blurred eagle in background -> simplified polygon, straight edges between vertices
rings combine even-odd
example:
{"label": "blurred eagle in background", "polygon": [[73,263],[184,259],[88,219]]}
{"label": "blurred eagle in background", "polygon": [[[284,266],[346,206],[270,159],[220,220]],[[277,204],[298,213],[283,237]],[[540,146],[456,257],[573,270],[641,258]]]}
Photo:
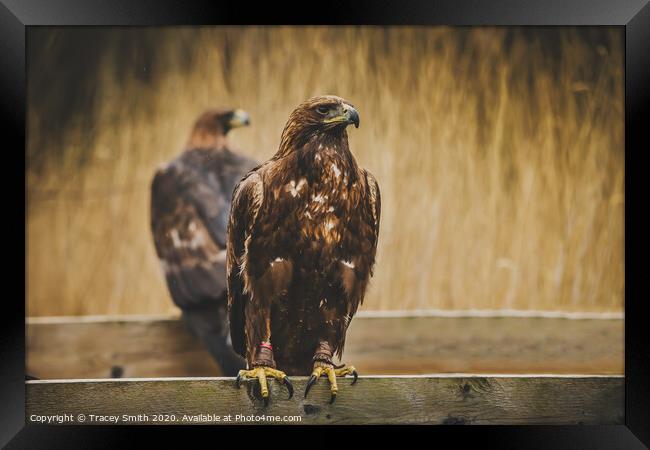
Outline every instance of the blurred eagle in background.
{"label": "blurred eagle in background", "polygon": [[222,368],[224,374],[234,376],[245,364],[244,360],[233,351],[230,341],[227,312],[226,275],[226,234],[230,204],[234,187],[248,171],[257,165],[255,161],[232,151],[228,146],[227,133],[234,128],[249,125],[249,115],[241,110],[209,110],[202,114],[195,123],[185,150],[175,159],[159,168],[155,174],[151,187],[151,228],[157,254],[163,269],[169,291],[174,302],[182,311],[182,317],[194,335],[203,340],[211,354]]}
{"label": "blurred eagle in background", "polygon": [[336,376],[356,375],[355,367],[337,366],[332,359],[335,354],[342,356],[348,326],[362,301],[374,266],[379,231],[380,211],[380,194],[377,182],[371,173],[358,166],[349,148],[346,128],[351,124],[359,125],[359,114],[349,102],[337,96],[319,96],[299,105],[291,114],[282,134],[279,150],[271,159],[252,171],[238,184],[233,195],[228,233],[227,256],[228,300],[233,348],[247,359],[248,369],[238,373],[237,384],[246,379],[258,379],[265,405],[270,397],[266,377],[273,377],[284,383],[291,397],[293,389],[286,375],[311,373],[305,392],[323,375],[328,376],[332,403],[338,392]]}

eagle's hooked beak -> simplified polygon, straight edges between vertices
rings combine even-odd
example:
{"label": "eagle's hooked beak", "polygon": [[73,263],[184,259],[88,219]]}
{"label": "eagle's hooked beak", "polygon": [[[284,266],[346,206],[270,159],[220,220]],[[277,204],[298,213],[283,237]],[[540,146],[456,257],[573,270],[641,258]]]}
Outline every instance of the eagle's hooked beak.
{"label": "eagle's hooked beak", "polygon": [[236,109],[233,113],[228,123],[228,127],[231,129],[239,127],[246,126],[250,124],[250,118],[249,114],[245,111],[241,109]]}
{"label": "eagle's hooked beak", "polygon": [[342,104],[342,111],[339,115],[329,118],[324,121],[326,123],[337,123],[354,124],[357,129],[360,122],[359,115],[356,109],[350,105],[346,104]]}
{"label": "eagle's hooked beak", "polygon": [[345,116],[347,117],[348,123],[353,123],[355,126],[355,128],[359,128],[360,118],[359,120],[359,115],[356,109],[349,105],[344,105],[345,111]]}

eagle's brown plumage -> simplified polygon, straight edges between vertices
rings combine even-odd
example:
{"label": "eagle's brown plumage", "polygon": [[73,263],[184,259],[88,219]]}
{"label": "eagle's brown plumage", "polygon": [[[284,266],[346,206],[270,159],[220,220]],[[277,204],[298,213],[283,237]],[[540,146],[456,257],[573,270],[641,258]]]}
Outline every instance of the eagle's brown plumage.
{"label": "eagle's brown plumage", "polygon": [[231,128],[248,124],[248,114],[239,110],[209,110],[199,117],[194,126],[184,151],[175,159],[157,170],[151,186],[151,225],[156,251],[164,271],[168,287],[173,300],[183,313],[183,317],[191,330],[203,340],[225,374],[232,375],[245,365],[243,360],[234,353],[230,344],[227,317],[226,276],[226,235],[228,216],[233,189],[242,176],[255,166],[256,162],[230,150],[225,136]]}
{"label": "eagle's brown plumage", "polygon": [[[371,174],[358,166],[348,146],[347,125],[359,122],[357,111],[346,101],[336,96],[320,96],[301,104],[291,114],[282,135],[279,150],[271,159],[252,171],[238,184],[233,195],[228,232],[227,259],[228,298],[232,341],[234,349],[247,359],[249,366],[273,364],[288,374],[309,374],[319,350],[327,346],[330,355],[343,353],[347,328],[363,299],[375,261],[380,219],[379,185]],[[272,360],[260,348],[260,343],[268,341],[272,344]]]}

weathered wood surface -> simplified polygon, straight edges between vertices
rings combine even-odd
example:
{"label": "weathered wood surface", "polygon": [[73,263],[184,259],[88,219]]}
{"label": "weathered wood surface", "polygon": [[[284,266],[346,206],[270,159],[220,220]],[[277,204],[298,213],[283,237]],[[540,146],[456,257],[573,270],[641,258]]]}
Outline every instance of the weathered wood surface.
{"label": "weathered wood surface", "polygon": [[[371,318],[358,317],[353,320],[349,330],[344,361],[355,365],[362,374],[484,373],[624,374],[624,320],[612,320],[505,317],[427,317]],[[220,370],[200,344],[187,331],[178,319],[133,320],[126,317],[105,320],[87,320],[33,319],[27,323],[27,372],[44,379],[85,378],[111,378],[111,369],[119,366],[124,377],[205,376],[221,375]]]}
{"label": "weathered wood surface", "polygon": [[[27,421],[38,421],[40,416],[69,414],[69,423],[79,423],[78,414],[85,415],[84,425],[101,423],[90,415],[119,416],[118,424],[125,424],[124,415],[134,416],[134,423],[182,424],[201,423],[206,424],[225,423],[227,414],[237,423],[282,423],[282,416],[293,416],[292,423],[313,424],[622,424],[624,420],[624,377],[591,377],[431,376],[405,377],[360,377],[357,385],[351,386],[349,380],[340,380],[338,400],[332,405],[328,405],[329,393],[326,380],[322,379],[312,390],[308,399],[302,397],[307,377],[293,378],[296,394],[288,401],[286,389],[274,381],[270,383],[272,400],[266,409],[255,394],[258,381],[250,381],[237,390],[231,378],[121,380],[31,381],[26,384],[26,403]],[[275,420],[259,420],[259,416],[280,416]],[[156,422],[154,416],[162,414],[165,420]]]}

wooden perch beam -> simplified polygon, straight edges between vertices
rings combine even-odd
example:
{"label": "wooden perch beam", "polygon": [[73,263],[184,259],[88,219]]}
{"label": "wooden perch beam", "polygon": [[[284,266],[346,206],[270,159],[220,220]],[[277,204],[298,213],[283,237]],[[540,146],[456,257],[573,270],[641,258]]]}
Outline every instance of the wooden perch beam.
{"label": "wooden perch beam", "polygon": [[[533,373],[622,375],[624,366],[624,325],[621,319],[608,320],[547,318],[491,317],[406,317],[378,318],[356,317],[352,322],[348,333],[344,361],[354,365],[363,374],[486,373]],[[109,378],[114,367],[125,377],[217,376],[222,373],[202,345],[189,334],[178,319],[115,316],[92,320],[85,318],[43,318],[29,319],[27,325],[27,372],[41,379]]]}
{"label": "wooden perch beam", "polygon": [[[616,376],[467,376],[389,376],[360,377],[357,385],[351,386],[349,380],[339,380],[339,399],[332,405],[328,405],[329,393],[326,380],[322,379],[312,390],[308,399],[302,399],[307,377],[293,378],[296,394],[288,401],[286,389],[274,381],[270,382],[272,401],[266,409],[254,395],[256,380],[236,389],[233,378],[215,378],[30,381],[26,383],[26,402],[27,420],[33,422],[43,416],[69,414],[72,423],[79,424],[78,415],[84,414],[84,424],[102,424],[90,415],[117,416],[119,425],[127,423],[124,415],[131,416],[135,423],[163,424],[228,423],[225,419],[229,414],[234,423],[287,423],[281,421],[283,416],[292,416],[292,423],[309,424],[622,424],[624,420],[624,378]],[[258,420],[262,415],[281,417],[274,420]],[[162,421],[154,421],[157,415],[161,415]]]}

